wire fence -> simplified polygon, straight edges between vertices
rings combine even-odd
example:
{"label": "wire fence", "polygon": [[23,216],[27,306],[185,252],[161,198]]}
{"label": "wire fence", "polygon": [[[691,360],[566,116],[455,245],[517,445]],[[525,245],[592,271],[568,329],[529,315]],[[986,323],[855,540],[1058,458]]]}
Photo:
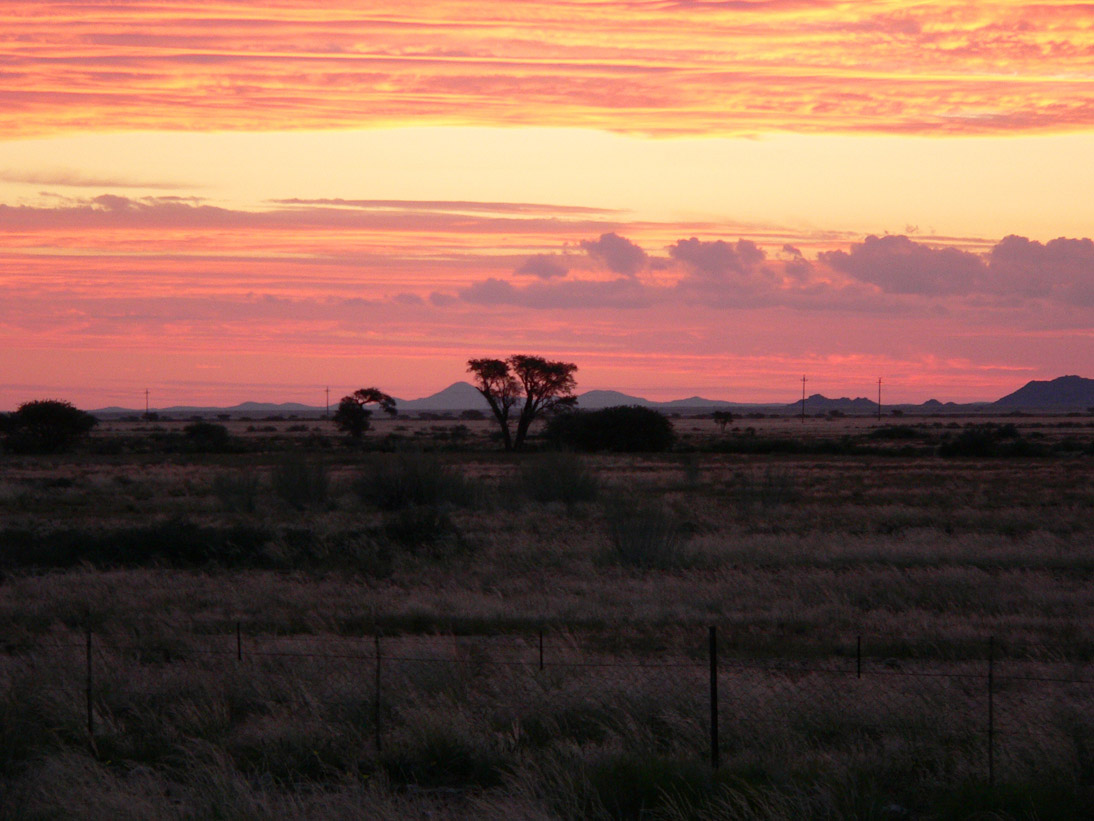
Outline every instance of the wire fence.
{"label": "wire fence", "polygon": [[[263,710],[322,717],[329,725],[351,727],[379,753],[400,739],[414,710],[426,706],[452,720],[478,721],[513,747],[555,736],[642,738],[644,745],[703,757],[713,767],[785,760],[790,755],[820,764],[836,755],[912,757],[937,780],[994,782],[1050,773],[1086,784],[1094,781],[1094,660],[1040,646],[1033,652],[984,640],[982,654],[890,656],[872,654],[873,641],[859,637],[823,653],[814,645],[808,654],[744,651],[715,627],[675,631],[672,641],[625,647],[603,631],[557,630],[524,635],[262,635],[237,622],[234,630],[212,633],[157,629],[122,634],[88,628],[77,643],[70,633],[57,640],[28,640],[0,655],[0,682],[13,700],[53,698],[80,705],[89,742],[114,732],[134,732],[179,698],[216,700],[222,710],[244,713],[261,703]],[[133,716],[135,703],[148,707],[138,722]]]}

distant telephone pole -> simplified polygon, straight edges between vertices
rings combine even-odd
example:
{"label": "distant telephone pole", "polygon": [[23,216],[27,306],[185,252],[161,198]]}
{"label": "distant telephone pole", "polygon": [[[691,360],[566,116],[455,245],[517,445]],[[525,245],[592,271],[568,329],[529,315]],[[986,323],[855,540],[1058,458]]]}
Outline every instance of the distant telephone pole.
{"label": "distant telephone pole", "polygon": [[328,385],[325,389],[326,399],[326,408],[325,412],[324,419],[329,419],[329,403],[330,389]]}
{"label": "distant telephone pole", "polygon": [[803,386],[802,391],[801,420],[804,425],[805,419],[805,413],[806,391],[806,377],[807,376],[803,375],[801,380]]}
{"label": "distant telephone pole", "polygon": [[877,418],[879,422],[881,421],[882,411],[882,395],[881,393],[882,379],[880,376],[878,379],[878,401]]}
{"label": "distant telephone pole", "polygon": [[144,394],[145,392],[146,406],[145,415],[146,417],[150,414],[149,399],[149,390],[145,388]]}

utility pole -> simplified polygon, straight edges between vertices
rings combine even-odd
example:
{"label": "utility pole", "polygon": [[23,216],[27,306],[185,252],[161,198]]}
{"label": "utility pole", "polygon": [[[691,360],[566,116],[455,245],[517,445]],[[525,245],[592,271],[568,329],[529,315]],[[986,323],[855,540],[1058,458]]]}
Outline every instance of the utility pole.
{"label": "utility pole", "polygon": [[807,376],[803,375],[801,380],[803,385],[802,392],[801,420],[804,425],[805,419],[805,413],[806,391],[806,377]]}
{"label": "utility pole", "polygon": [[326,396],[326,408],[325,412],[324,419],[329,419],[329,403],[330,389],[328,385],[325,390]]}
{"label": "utility pole", "polygon": [[149,401],[149,390],[145,389],[146,408],[145,415],[146,419],[148,417],[150,412]]}
{"label": "utility pole", "polygon": [[882,378],[880,376],[878,379],[878,401],[877,418],[880,423],[881,420],[882,413],[881,394]]}

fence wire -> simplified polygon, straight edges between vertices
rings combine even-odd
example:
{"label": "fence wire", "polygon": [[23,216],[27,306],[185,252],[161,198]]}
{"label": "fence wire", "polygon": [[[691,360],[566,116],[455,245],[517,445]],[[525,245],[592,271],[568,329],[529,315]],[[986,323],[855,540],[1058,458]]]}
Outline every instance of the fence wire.
{"label": "fence wire", "polygon": [[799,658],[720,651],[712,666],[711,649],[701,638],[676,646],[615,648],[604,636],[568,631],[523,636],[505,635],[276,636],[235,632],[188,632],[157,627],[128,634],[76,634],[21,643],[0,655],[0,685],[13,703],[75,729],[85,723],[90,736],[142,733],[158,721],[177,721],[182,704],[202,702],[229,724],[238,715],[321,722],[345,729],[379,750],[413,729],[415,715],[486,729],[496,743],[515,748],[565,738],[582,742],[640,744],[643,748],[707,758],[714,764],[816,769],[837,758],[909,761],[936,780],[1027,778],[1039,773],[1094,783],[1094,667],[1089,660],[1068,661],[1066,653],[1047,654],[1051,660],[1013,656],[966,659],[877,659],[847,650]]}

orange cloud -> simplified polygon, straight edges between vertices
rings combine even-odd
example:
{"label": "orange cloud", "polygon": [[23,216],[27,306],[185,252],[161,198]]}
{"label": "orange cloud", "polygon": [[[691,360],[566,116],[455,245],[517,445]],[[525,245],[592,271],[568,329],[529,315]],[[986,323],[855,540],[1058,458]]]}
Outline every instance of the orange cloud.
{"label": "orange cloud", "polygon": [[874,3],[616,0],[493,2],[293,2],[255,4],[234,0],[182,3],[9,1],[0,3],[4,81],[0,94],[0,136],[122,129],[317,129],[408,123],[577,126],[654,134],[735,134],[775,130],[983,134],[1084,129],[1094,124],[1094,100],[1089,79],[1094,58],[1094,21],[1085,3],[956,2]]}

